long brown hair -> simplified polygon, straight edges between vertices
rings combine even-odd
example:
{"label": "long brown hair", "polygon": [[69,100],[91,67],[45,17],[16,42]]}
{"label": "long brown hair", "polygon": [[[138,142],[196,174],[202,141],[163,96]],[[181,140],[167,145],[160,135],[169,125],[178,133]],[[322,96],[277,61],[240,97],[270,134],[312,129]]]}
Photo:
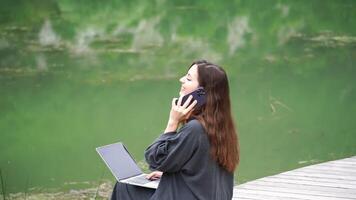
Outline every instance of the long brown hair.
{"label": "long brown hair", "polygon": [[192,115],[200,121],[206,130],[209,138],[211,153],[212,158],[228,171],[233,173],[239,162],[239,140],[233,120],[231,110],[228,79],[225,70],[218,66],[203,60],[193,62],[191,66],[197,65],[199,87],[200,86],[204,87],[206,94],[206,104],[202,107],[193,111]]}

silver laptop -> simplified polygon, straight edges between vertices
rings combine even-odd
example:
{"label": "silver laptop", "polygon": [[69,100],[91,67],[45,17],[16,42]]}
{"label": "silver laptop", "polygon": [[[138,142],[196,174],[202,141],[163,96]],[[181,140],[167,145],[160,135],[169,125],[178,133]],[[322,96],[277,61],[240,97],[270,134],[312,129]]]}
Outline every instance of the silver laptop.
{"label": "silver laptop", "polygon": [[96,150],[108,167],[117,180],[119,182],[144,187],[156,189],[159,183],[159,179],[152,181],[145,178],[146,174],[143,173],[129,153],[125,147],[121,142],[111,144],[96,148]]}

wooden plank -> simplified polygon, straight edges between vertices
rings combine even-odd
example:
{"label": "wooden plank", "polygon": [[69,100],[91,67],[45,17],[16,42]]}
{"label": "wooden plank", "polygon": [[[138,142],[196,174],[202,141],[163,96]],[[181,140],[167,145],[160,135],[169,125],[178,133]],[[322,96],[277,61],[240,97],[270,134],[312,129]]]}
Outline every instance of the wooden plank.
{"label": "wooden plank", "polygon": [[333,164],[333,162],[338,163],[336,164],[343,165],[352,167],[356,167],[356,164],[354,162],[348,161],[339,161],[335,162],[336,161],[331,161]]}
{"label": "wooden plank", "polygon": [[279,198],[284,200],[288,200],[292,198],[296,199],[313,200],[352,200],[352,198],[328,197],[330,196],[320,196],[305,194],[297,194],[291,193],[275,192],[266,190],[256,189],[248,189],[238,188],[234,193],[234,197],[237,197],[237,200],[240,196],[242,197],[247,194],[254,195],[261,195],[266,197],[274,197]]}
{"label": "wooden plank", "polygon": [[282,178],[278,176],[274,177],[267,177],[260,180],[263,181],[280,183],[286,183],[304,185],[317,186],[332,187],[339,188],[352,189],[356,190],[356,184],[352,185],[353,184],[342,183],[328,182],[313,180],[305,180],[301,179],[301,180],[298,179]]}
{"label": "wooden plank", "polygon": [[[280,174],[279,173],[278,178],[281,178],[295,180],[306,180],[318,182],[332,183],[339,184],[346,184],[355,186],[356,185],[356,181],[343,180],[333,179],[324,178],[312,177],[307,177],[295,175],[292,175]],[[277,176],[273,176],[276,177],[278,177]]]}
{"label": "wooden plank", "polygon": [[[303,168],[306,169],[317,169],[321,171],[329,171],[329,170],[333,171],[348,172],[352,173],[356,173],[356,167],[355,169],[351,168],[345,168],[336,166],[320,165],[315,165],[313,166]],[[303,169],[302,167],[301,169]]]}
{"label": "wooden plank", "polygon": [[240,197],[236,198],[238,197],[233,197],[232,200],[259,200],[261,199],[252,198],[244,197]]}
{"label": "wooden plank", "polygon": [[337,167],[342,169],[346,169],[353,170],[355,169],[355,167],[351,167],[343,165],[342,165],[335,163],[323,163],[322,165],[320,164],[317,166],[323,166],[328,167],[326,166],[333,167]]}
{"label": "wooden plank", "polygon": [[[245,198],[257,200],[286,200],[286,197],[276,196],[272,196],[268,194],[251,193],[247,192],[244,190],[238,190],[233,193],[237,195],[232,198],[235,199],[239,200]],[[289,200],[305,200],[305,198],[298,198],[289,196],[288,199]]]}
{"label": "wooden plank", "polygon": [[356,172],[344,171],[339,171],[331,169],[327,170],[323,170],[315,168],[302,168],[294,171],[299,172],[316,173],[321,173],[333,175],[337,175],[350,176],[350,175],[352,176],[356,176]]}
{"label": "wooden plank", "polygon": [[327,165],[332,166],[344,168],[347,168],[353,170],[356,168],[355,166],[347,165],[339,163],[328,163],[325,165],[321,165],[324,166],[329,166]]}
{"label": "wooden plank", "polygon": [[339,198],[343,198],[348,199],[346,198],[352,199],[352,197],[356,197],[353,195],[348,193],[344,194],[332,191],[333,190],[325,191],[308,190],[293,188],[285,188],[270,186],[266,186],[254,184],[245,184],[239,187],[239,188],[243,189],[258,190],[267,191],[280,194],[282,193],[287,194],[297,194],[302,195],[317,196],[328,197]]}
{"label": "wooden plank", "polygon": [[289,171],[282,174],[290,174],[302,176],[309,177],[327,178],[332,179],[345,180],[356,181],[356,177],[341,175],[332,175],[320,173],[311,173],[301,172],[293,171]]}
{"label": "wooden plank", "polygon": [[341,196],[339,194],[343,195],[352,196],[356,196],[356,190],[352,190],[347,188],[342,188],[323,186],[307,185],[291,183],[271,182],[260,180],[261,181],[256,181],[252,183],[245,184],[244,186],[251,186],[249,185],[256,186],[263,186],[261,187],[268,186],[275,187],[279,189],[283,188],[284,189],[288,189],[301,191],[305,190],[306,191],[316,191],[326,193],[333,193],[337,196]]}
{"label": "wooden plank", "polygon": [[335,162],[349,164],[355,164],[353,158],[352,160],[350,159],[341,159],[339,160],[328,161],[331,162]]}
{"label": "wooden plank", "polygon": [[237,200],[241,199],[252,200],[290,200],[340,200],[342,199],[347,200],[351,199],[356,200],[356,156],[354,156],[349,158],[321,163],[315,165],[307,166],[275,175],[262,178],[233,187],[234,189],[233,199]]}
{"label": "wooden plank", "polygon": [[356,156],[352,157],[346,158],[344,159],[339,160],[341,161],[354,162],[356,162]]}

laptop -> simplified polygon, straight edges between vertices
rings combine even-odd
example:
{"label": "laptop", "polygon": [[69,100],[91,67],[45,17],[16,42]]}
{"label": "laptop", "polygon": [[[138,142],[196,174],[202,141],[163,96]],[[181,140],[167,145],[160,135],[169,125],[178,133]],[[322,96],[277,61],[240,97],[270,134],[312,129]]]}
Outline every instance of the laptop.
{"label": "laptop", "polygon": [[114,176],[117,180],[119,182],[148,188],[157,189],[159,183],[159,179],[157,180],[149,180],[145,178],[147,174],[144,174],[138,166],[135,161],[131,156],[124,145],[120,142],[111,144],[95,148],[96,150],[103,160]]}

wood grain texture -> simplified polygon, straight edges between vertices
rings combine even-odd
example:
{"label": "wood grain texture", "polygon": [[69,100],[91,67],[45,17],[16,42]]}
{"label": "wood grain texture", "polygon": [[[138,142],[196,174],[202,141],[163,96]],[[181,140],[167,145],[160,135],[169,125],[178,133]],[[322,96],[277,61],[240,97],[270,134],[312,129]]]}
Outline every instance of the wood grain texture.
{"label": "wood grain texture", "polygon": [[308,166],[259,179],[235,186],[234,191],[233,200],[247,199],[256,200],[342,200],[356,200],[356,156],[352,157]]}

